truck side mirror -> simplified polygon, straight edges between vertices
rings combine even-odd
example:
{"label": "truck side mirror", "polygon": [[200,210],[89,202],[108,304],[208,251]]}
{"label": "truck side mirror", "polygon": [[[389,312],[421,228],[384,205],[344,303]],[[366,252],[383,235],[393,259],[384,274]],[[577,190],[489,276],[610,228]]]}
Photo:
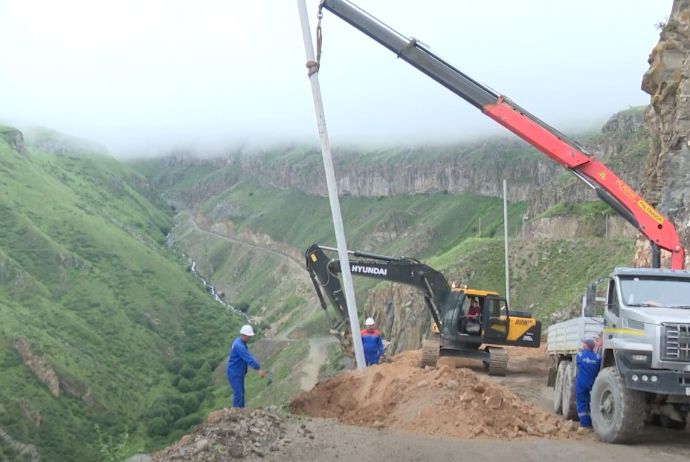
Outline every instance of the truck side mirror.
{"label": "truck side mirror", "polygon": [[585,298],[584,315],[586,317],[593,317],[595,314],[596,287],[593,283],[587,286]]}

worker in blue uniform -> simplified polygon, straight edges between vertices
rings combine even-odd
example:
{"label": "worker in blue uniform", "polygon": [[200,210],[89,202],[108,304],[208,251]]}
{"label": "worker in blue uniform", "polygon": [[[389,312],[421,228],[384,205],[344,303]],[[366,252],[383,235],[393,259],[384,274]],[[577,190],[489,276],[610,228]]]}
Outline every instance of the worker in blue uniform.
{"label": "worker in blue uniform", "polygon": [[360,334],[361,335],[366,365],[378,364],[380,358],[384,357],[384,348],[380,332],[375,327],[375,321],[370,317],[365,320],[365,329],[362,330]]}
{"label": "worker in blue uniform", "polygon": [[598,346],[594,339],[582,338],[582,350],[578,353],[576,361],[577,367],[577,375],[575,384],[576,402],[576,407],[581,427],[586,428],[592,428],[592,423],[590,413],[590,396],[593,385],[601,365],[601,356],[595,351],[595,347]]}
{"label": "worker in blue uniform", "polygon": [[254,334],[253,328],[249,325],[244,325],[240,331],[240,336],[233,341],[230,351],[226,372],[227,378],[233,392],[233,398],[232,407],[244,408],[244,380],[248,370],[248,366],[257,370],[260,377],[263,378],[265,373],[256,359],[251,355],[246,344]]}

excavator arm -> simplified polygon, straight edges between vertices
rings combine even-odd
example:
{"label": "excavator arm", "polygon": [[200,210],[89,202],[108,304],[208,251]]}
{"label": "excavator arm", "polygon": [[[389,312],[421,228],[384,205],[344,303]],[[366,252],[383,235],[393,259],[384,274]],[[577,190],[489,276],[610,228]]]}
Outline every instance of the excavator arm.
{"label": "excavator arm", "polygon": [[319,8],[327,10],[373,39],[422,72],[467,101],[495,121],[509,130],[564,167],[595,190],[597,196],[615,210],[650,240],[652,247],[652,267],[657,268],[661,267],[659,248],[671,252],[671,269],[684,269],[684,252],[673,224],[640,196],[634,190],[594,157],[586,148],[543,122],[507,98],[468,76],[435,54],[428,48],[415,39],[405,37],[346,0],[322,0]]}
{"label": "excavator arm", "polygon": [[[364,260],[349,260],[351,274],[414,286],[423,292],[425,302],[435,322],[440,326],[441,311],[451,289],[445,277],[439,272],[415,259],[406,257],[393,257],[358,251],[349,251],[347,253]],[[326,311],[327,306],[324,294],[332,304],[339,318],[333,327],[335,331],[348,320],[348,312],[345,298],[339,278],[341,271],[341,263],[339,259],[332,259],[326,256],[324,250],[337,252],[338,249],[314,244],[305,251],[306,266],[311,278],[322,308]]]}

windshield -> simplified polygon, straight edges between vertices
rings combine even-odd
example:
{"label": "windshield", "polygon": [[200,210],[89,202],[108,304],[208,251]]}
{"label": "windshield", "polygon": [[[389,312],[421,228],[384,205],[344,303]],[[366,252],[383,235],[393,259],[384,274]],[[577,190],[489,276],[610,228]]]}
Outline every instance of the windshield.
{"label": "windshield", "polygon": [[620,277],[620,286],[622,298],[626,306],[647,307],[690,308],[690,279],[678,278],[632,277]]}

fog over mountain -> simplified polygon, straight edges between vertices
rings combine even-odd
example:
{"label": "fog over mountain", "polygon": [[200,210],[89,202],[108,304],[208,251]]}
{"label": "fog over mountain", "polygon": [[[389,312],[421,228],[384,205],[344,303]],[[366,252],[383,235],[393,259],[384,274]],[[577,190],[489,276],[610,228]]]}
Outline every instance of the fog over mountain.
{"label": "fog over mountain", "polygon": [[[0,52],[5,71],[0,79],[0,122],[21,126],[40,125],[101,142],[117,155],[201,142],[213,145],[247,143],[255,145],[287,141],[317,142],[316,124],[296,1],[267,1],[209,0],[193,4],[179,1],[4,0],[0,20],[0,39],[5,45]],[[623,0],[564,2],[541,0],[470,2],[391,0],[358,0],[354,3],[406,36],[416,37],[463,71],[509,97],[560,130],[599,125],[610,115],[629,106],[647,104],[650,97],[640,90],[641,76],[648,69],[647,57],[659,39],[656,24],[666,19],[672,0]],[[483,134],[506,133],[477,110],[329,12],[324,12],[322,66],[319,75],[332,143],[374,143],[449,142]],[[307,0],[314,34],[318,0]]]}

